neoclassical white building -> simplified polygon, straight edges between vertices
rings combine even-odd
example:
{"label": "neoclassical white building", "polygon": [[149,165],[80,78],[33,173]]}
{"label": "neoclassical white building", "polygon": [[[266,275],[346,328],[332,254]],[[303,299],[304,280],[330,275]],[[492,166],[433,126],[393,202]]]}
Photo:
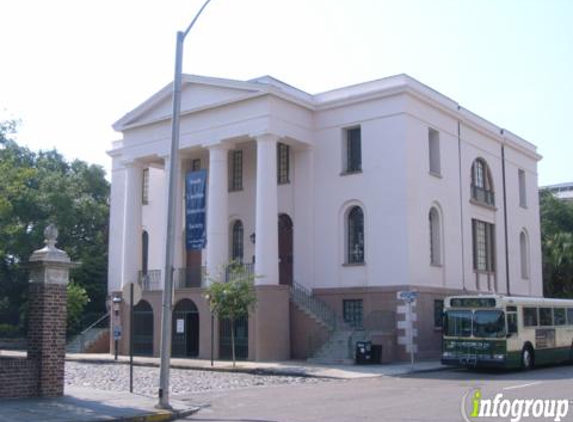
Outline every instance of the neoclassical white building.
{"label": "neoclassical white building", "polygon": [[[365,338],[383,346],[382,361],[404,358],[410,347],[407,340],[412,329],[414,348],[421,358],[439,352],[441,301],[448,294],[463,292],[490,292],[542,296],[537,170],[538,154],[534,145],[468,111],[454,101],[404,74],[312,95],[270,77],[241,81],[188,75],[183,77],[180,150],[180,162],[170,161],[172,90],[171,83],[112,126],[123,135],[108,152],[113,159],[109,261],[109,293],[120,291],[125,283],[139,281],[145,291],[135,315],[136,352],[158,355],[166,229],[167,177],[169,166],[176,165],[178,206],[176,215],[173,356],[211,356],[211,318],[202,293],[204,269],[213,275],[232,259],[240,260],[255,272],[259,302],[255,313],[235,326],[241,357],[256,360],[321,357],[344,358],[353,340]],[[200,169],[207,170],[206,248],[198,251],[185,250],[184,176]],[[230,325],[224,321],[215,321],[214,357],[228,357]],[[408,318],[396,292],[415,289],[419,294],[413,318]],[[121,323],[126,330],[130,320],[124,311]]]}

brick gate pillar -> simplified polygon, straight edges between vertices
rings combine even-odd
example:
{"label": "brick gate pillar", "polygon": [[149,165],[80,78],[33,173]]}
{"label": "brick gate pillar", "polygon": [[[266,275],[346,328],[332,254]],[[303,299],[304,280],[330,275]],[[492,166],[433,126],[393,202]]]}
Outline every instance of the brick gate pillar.
{"label": "brick gate pillar", "polygon": [[66,337],[67,286],[69,278],[69,269],[75,265],[64,251],[55,248],[58,232],[54,225],[50,224],[44,232],[46,246],[34,252],[29,260],[28,267],[30,271],[29,301],[28,358],[36,360],[38,367],[38,396],[62,396],[64,391],[64,376]]}

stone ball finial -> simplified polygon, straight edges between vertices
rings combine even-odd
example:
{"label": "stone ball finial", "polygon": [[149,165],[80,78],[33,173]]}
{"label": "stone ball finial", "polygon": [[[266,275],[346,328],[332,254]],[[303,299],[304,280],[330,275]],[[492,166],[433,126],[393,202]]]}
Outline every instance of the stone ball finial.
{"label": "stone ball finial", "polygon": [[55,246],[59,233],[56,226],[52,223],[51,223],[45,228],[44,232],[45,242],[49,249],[55,249]]}

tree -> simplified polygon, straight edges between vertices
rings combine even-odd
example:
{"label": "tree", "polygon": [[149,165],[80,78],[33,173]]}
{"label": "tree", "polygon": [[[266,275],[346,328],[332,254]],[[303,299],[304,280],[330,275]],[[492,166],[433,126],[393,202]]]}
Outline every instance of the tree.
{"label": "tree", "polygon": [[541,237],[544,291],[544,295],[548,297],[556,297],[573,298],[573,203],[557,199],[549,190],[541,190],[540,197]]}
{"label": "tree", "polygon": [[26,308],[27,286],[27,273],[23,266],[33,251],[43,245],[43,230],[50,223],[54,223],[60,230],[58,246],[66,251],[73,260],[82,263],[70,274],[77,284],[85,289],[90,299],[86,307],[86,312],[100,314],[105,311],[105,300],[107,293],[107,248],[109,204],[109,184],[106,180],[103,168],[78,160],[69,162],[55,150],[35,152],[19,145],[11,138],[17,127],[16,122],[0,122],[0,302],[8,302],[0,310],[0,323],[7,323],[25,328],[25,322],[22,316]]}
{"label": "tree", "polygon": [[74,333],[81,329],[82,315],[85,306],[90,300],[86,291],[86,289],[71,281],[67,286],[67,333]]}
{"label": "tree", "polygon": [[254,284],[255,275],[248,271],[246,267],[237,261],[232,261],[226,268],[226,270],[221,272],[218,277],[212,278],[208,275],[207,278],[212,282],[207,289],[205,295],[212,313],[216,315],[219,319],[225,319],[229,320],[231,328],[231,336],[233,367],[236,367],[235,344],[235,322],[238,318],[247,317],[254,308],[257,300]]}

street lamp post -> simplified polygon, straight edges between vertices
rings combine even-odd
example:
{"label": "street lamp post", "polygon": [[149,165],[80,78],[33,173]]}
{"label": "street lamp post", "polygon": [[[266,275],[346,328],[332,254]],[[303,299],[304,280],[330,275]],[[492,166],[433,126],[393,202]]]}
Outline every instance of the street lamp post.
{"label": "street lamp post", "polygon": [[158,407],[167,409],[171,408],[169,401],[169,377],[171,346],[171,336],[173,289],[174,224],[174,214],[177,204],[177,199],[175,195],[175,189],[177,170],[179,163],[179,128],[180,112],[183,46],[185,38],[205,8],[211,0],[206,0],[190,24],[184,32],[177,32],[176,48],[175,71],[173,86],[173,104],[172,127],[169,178],[167,213],[167,229],[162,313],[162,323],[160,353],[160,369],[159,402]]}

